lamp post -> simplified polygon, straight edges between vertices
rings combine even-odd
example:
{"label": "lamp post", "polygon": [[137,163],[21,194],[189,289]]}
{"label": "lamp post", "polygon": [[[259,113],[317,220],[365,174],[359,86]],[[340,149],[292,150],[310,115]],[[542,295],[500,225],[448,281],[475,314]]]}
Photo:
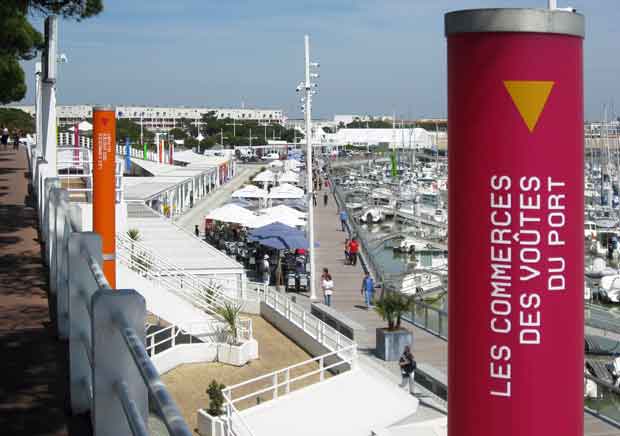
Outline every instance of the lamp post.
{"label": "lamp post", "polygon": [[310,283],[310,300],[317,300],[315,281],[316,264],[315,247],[313,197],[314,193],[313,188],[313,177],[312,140],[311,111],[312,95],[316,94],[315,88],[319,85],[311,82],[311,78],[318,78],[318,73],[310,73],[311,67],[318,68],[319,64],[314,62],[310,63],[309,48],[309,36],[305,35],[304,39],[305,45],[305,80],[298,85],[296,89],[299,92],[304,91],[302,110],[304,111],[306,132],[305,133],[307,151],[306,156],[307,190],[308,212],[308,230],[309,242],[310,264],[310,274],[311,278]]}

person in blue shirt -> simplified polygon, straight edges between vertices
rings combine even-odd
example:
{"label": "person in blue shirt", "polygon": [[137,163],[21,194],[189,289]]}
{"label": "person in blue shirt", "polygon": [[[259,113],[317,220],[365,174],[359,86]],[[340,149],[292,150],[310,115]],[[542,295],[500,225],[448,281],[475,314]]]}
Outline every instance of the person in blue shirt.
{"label": "person in blue shirt", "polygon": [[371,308],[374,295],[374,279],[370,276],[369,272],[366,272],[362,283],[361,293],[365,296],[365,302],[367,309]]}
{"label": "person in blue shirt", "polygon": [[346,223],[348,216],[346,210],[342,209],[339,215],[341,223],[341,226],[343,233],[346,229]]}

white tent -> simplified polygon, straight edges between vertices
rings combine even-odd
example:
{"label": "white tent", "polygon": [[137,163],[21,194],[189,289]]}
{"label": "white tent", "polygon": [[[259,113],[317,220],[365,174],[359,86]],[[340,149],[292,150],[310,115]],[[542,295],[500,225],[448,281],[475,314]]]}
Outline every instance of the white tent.
{"label": "white tent", "polygon": [[284,165],[282,161],[280,160],[274,160],[269,163],[269,165],[270,167],[279,168],[283,166]]}
{"label": "white tent", "polygon": [[81,131],[92,131],[93,127],[93,125],[87,121],[83,121],[78,124],[78,130]]}
{"label": "white tent", "polygon": [[246,223],[253,221],[256,216],[254,213],[244,208],[234,204],[227,204],[210,212],[206,217],[208,219],[224,222],[235,223],[246,225]]}
{"label": "white tent", "polygon": [[298,211],[292,208],[285,205],[281,205],[277,206],[264,209],[260,212],[264,215],[274,220],[293,227],[304,227],[307,223],[305,219],[306,214]]}
{"label": "white tent", "polygon": [[288,170],[298,172],[301,165],[299,161],[295,159],[289,159],[285,161],[285,169]]}
{"label": "white tent", "polygon": [[280,205],[276,206],[267,208],[262,211],[263,212],[270,215],[291,216],[300,219],[304,219],[308,216],[305,212],[301,212],[291,207],[284,205]]}
{"label": "white tent", "polygon": [[268,170],[265,170],[257,175],[253,180],[255,182],[275,182],[275,175],[272,171]]}
{"label": "white tent", "polygon": [[300,188],[299,188],[287,183],[284,183],[272,189],[268,196],[269,199],[300,199],[304,197],[304,191]]}
{"label": "white tent", "polygon": [[279,177],[279,182],[282,183],[292,183],[296,184],[299,183],[299,175],[292,171],[286,171],[283,175]]}
{"label": "white tent", "polygon": [[251,211],[235,204],[227,204],[210,212],[206,217],[206,218],[211,220],[239,224],[245,227],[256,228],[273,223],[278,220],[270,215],[258,215]]}
{"label": "white tent", "polygon": [[267,198],[268,194],[266,190],[260,188],[254,185],[247,185],[247,186],[234,192],[232,195],[233,198],[253,198],[258,199]]}

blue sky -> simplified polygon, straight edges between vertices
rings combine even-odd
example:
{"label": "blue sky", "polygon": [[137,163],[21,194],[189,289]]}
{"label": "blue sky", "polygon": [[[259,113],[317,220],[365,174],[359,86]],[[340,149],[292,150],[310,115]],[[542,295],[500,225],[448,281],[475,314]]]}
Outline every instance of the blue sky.
{"label": "blue sky", "polygon": [[[61,52],[67,53],[69,63],[61,65],[57,99],[60,104],[148,104],[240,107],[242,100],[247,107],[281,108],[291,117],[300,117],[295,89],[303,74],[303,34],[311,36],[311,57],[322,64],[319,92],[315,99],[314,114],[325,117],[338,113],[398,114],[405,117],[446,116],[446,45],[443,33],[443,14],[450,10],[480,7],[545,7],[546,0],[179,0],[104,0],[105,10],[100,16],[79,23],[63,21],[59,23]],[[559,0],[560,6],[574,5],[587,16],[587,34],[585,44],[585,103],[587,118],[601,118],[603,104],[615,103],[620,113],[620,91],[618,85],[620,74],[620,0]],[[24,63],[30,86],[33,82],[33,62]],[[33,101],[33,87],[29,86],[26,104]]]}

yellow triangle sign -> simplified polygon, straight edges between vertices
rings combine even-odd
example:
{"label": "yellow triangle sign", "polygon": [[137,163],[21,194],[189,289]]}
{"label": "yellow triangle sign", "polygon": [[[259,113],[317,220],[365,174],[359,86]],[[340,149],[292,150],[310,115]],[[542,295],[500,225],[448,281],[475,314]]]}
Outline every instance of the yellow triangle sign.
{"label": "yellow triangle sign", "polygon": [[552,89],[554,85],[554,81],[503,81],[504,85],[531,134],[535,128],[541,114],[545,106]]}

